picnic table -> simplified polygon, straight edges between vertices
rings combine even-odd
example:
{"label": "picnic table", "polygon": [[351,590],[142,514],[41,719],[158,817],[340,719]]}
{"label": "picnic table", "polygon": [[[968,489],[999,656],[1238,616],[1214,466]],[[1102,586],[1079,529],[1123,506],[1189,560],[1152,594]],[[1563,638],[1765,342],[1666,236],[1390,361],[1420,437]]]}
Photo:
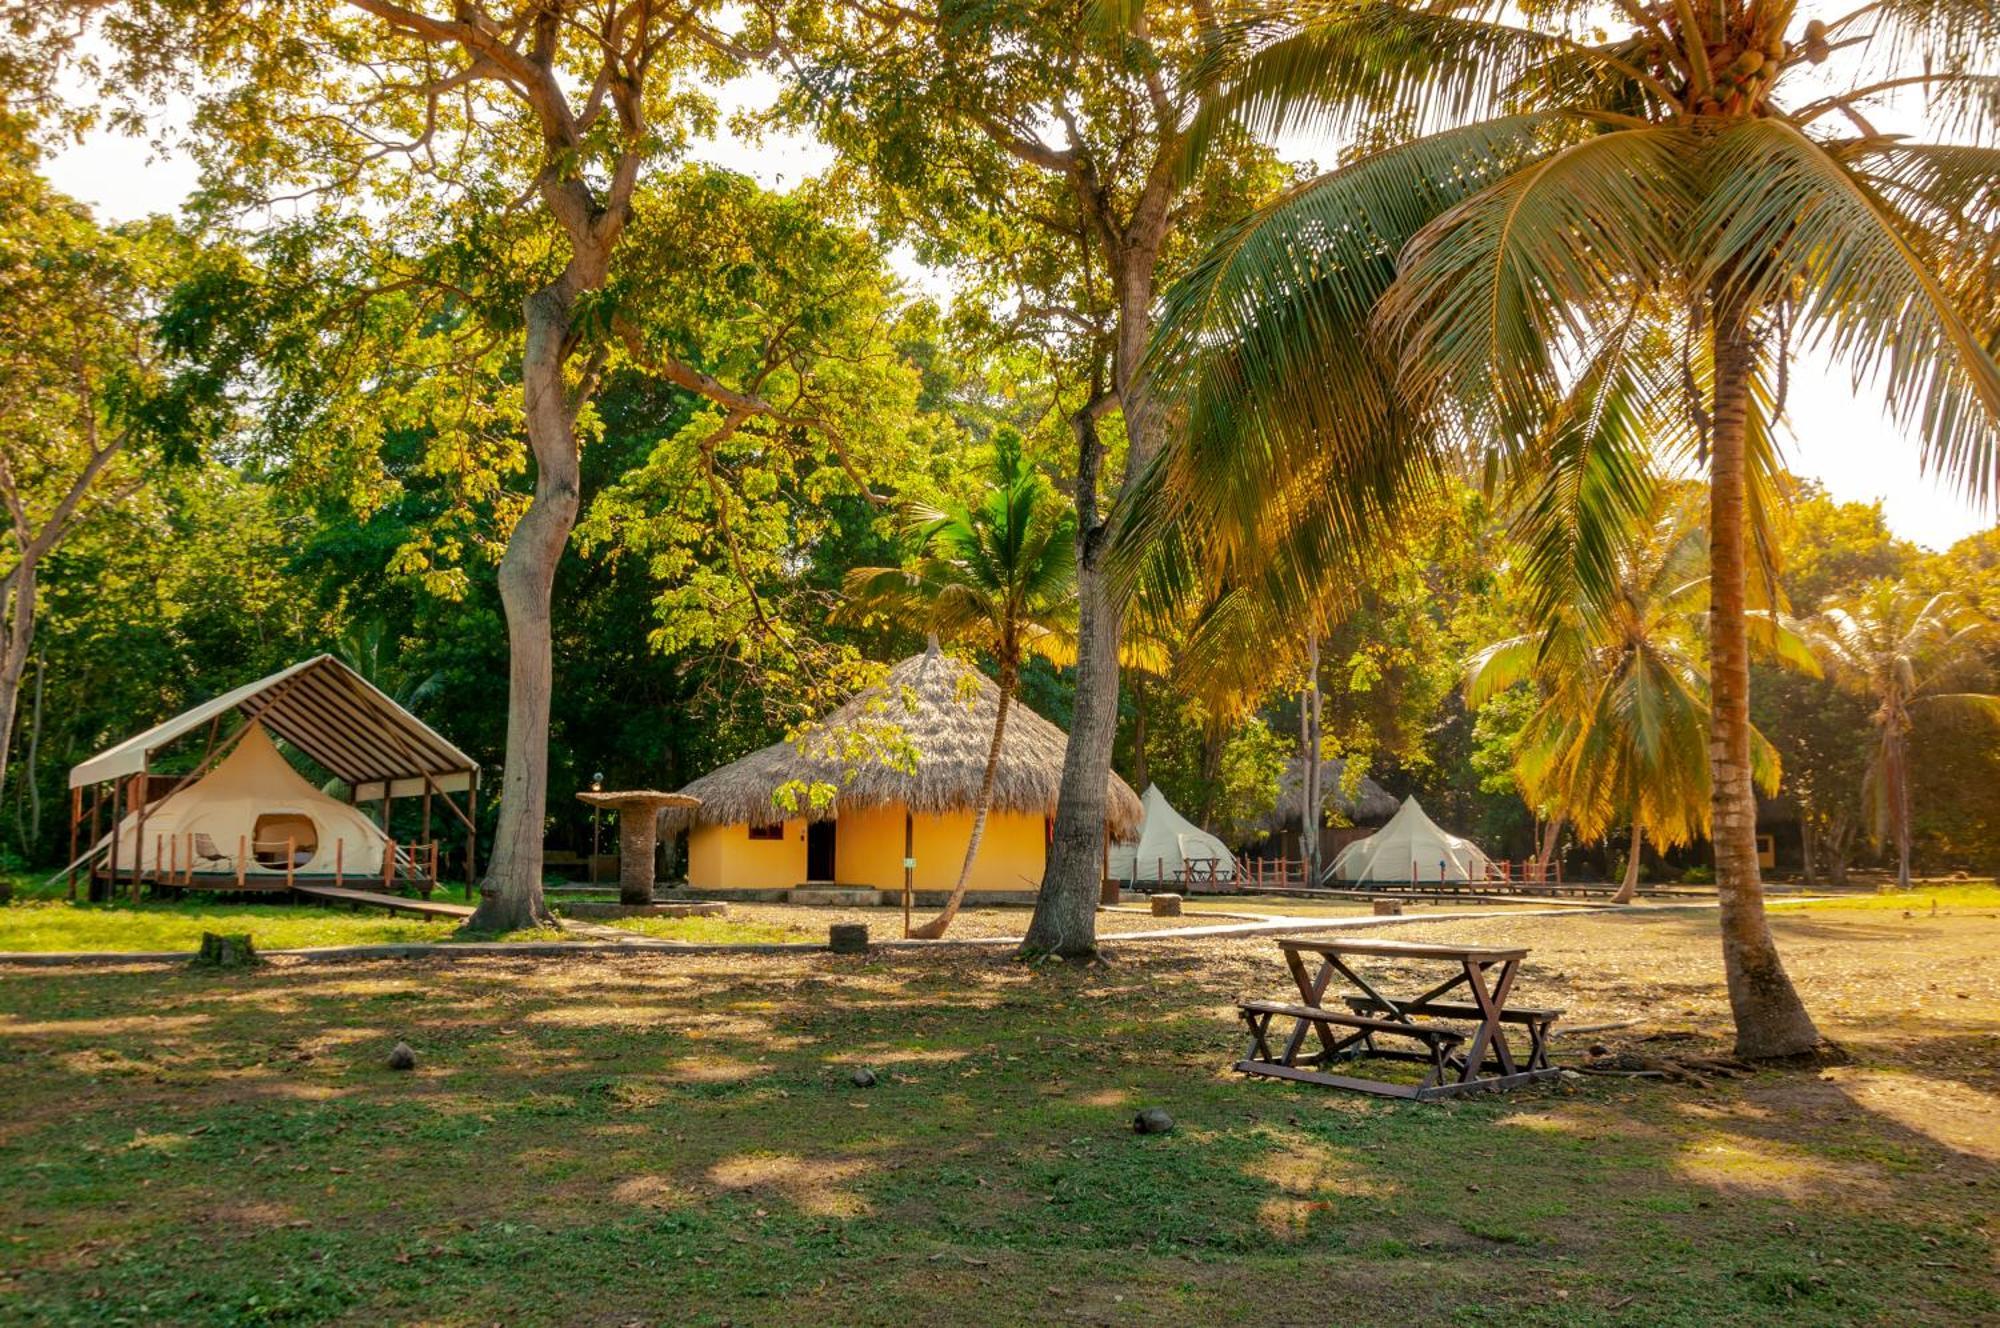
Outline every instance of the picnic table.
{"label": "picnic table", "polygon": [[[1298,992],[1298,1001],[1246,1000],[1238,1005],[1250,1035],[1249,1047],[1234,1068],[1240,1072],[1329,1085],[1385,1096],[1427,1100],[1470,1092],[1505,1088],[1558,1074],[1548,1061],[1548,1034],[1561,1010],[1510,1005],[1511,989],[1528,950],[1363,938],[1280,937],[1277,942]],[[1397,998],[1363,976],[1349,961],[1362,956],[1442,966],[1445,978],[1416,995]],[[1428,1067],[1418,1084],[1399,1083],[1329,1072],[1323,1067],[1370,1058],[1417,1062]],[[1274,1019],[1294,1021],[1281,1049],[1273,1050],[1271,1031]],[[1343,1009],[1332,1009],[1326,995],[1337,976],[1352,990],[1342,994]],[[1526,1053],[1517,1056],[1508,1032],[1509,1026],[1526,1031]],[[1417,1043],[1421,1050],[1381,1045],[1387,1039]],[[1317,1037],[1319,1051],[1304,1055],[1308,1037]]]}

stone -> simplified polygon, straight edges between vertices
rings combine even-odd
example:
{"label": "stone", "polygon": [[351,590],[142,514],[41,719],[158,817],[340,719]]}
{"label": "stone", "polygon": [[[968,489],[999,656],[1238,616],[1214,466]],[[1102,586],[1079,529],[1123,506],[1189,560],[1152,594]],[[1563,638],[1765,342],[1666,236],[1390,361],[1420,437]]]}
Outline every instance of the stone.
{"label": "stone", "polygon": [[1161,893],[1150,896],[1151,914],[1157,917],[1178,917],[1182,915],[1183,896],[1176,893]]}
{"label": "stone", "polygon": [[193,967],[213,969],[237,969],[257,966],[262,962],[255,952],[252,938],[250,934],[226,935],[204,932],[198,953],[191,962]]}
{"label": "stone", "polygon": [[1404,909],[1400,901],[1378,899],[1373,901],[1372,906],[1373,914],[1377,916],[1402,916]]}
{"label": "stone", "polygon": [[413,1049],[405,1042],[398,1041],[387,1058],[387,1068],[397,1071],[409,1071],[415,1069],[416,1059]]}
{"label": "stone", "polygon": [[851,923],[835,923],[829,927],[829,949],[835,954],[852,954],[865,953],[869,948],[869,933],[867,924]]}
{"label": "stone", "polygon": [[1157,1107],[1149,1107],[1138,1112],[1134,1119],[1133,1126],[1135,1133],[1143,1135],[1169,1133],[1176,1127],[1173,1119],[1164,1109]]}
{"label": "stone", "polygon": [[877,1085],[878,1080],[876,1074],[871,1069],[864,1067],[858,1067],[852,1071],[849,1077],[851,1084],[858,1088],[871,1088]]}

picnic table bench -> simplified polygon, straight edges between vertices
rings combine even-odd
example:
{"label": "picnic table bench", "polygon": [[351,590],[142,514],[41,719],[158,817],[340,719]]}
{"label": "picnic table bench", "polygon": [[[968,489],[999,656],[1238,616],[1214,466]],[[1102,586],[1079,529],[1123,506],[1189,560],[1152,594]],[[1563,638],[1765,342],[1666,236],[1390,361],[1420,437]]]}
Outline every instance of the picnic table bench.
{"label": "picnic table bench", "polygon": [[[1251,1040],[1237,1071],[1419,1100],[1508,1087],[1556,1075],[1547,1058],[1548,1036],[1560,1010],[1510,1006],[1508,1000],[1526,949],[1467,946],[1361,938],[1280,937],[1278,943],[1299,994],[1298,1001],[1248,1000],[1238,1003]],[[1357,956],[1442,964],[1450,975],[1421,993],[1401,1000],[1386,994],[1347,962]],[[1427,1067],[1416,1085],[1328,1072],[1327,1066],[1369,1058],[1414,1061]],[[1281,1050],[1272,1046],[1271,1025],[1284,1017],[1294,1022]],[[1524,1056],[1516,1058],[1506,1026],[1526,1029],[1529,1043]],[[1333,1008],[1326,995],[1336,976],[1355,989]],[[1422,1043],[1422,1050],[1381,1046],[1380,1038],[1400,1038]],[[1307,1038],[1317,1036],[1319,1051],[1304,1055]],[[1462,988],[1471,999],[1442,999]],[[1466,1033],[1448,1026],[1452,1022],[1471,1025]],[[1320,960],[1316,973],[1308,965],[1309,956]]]}

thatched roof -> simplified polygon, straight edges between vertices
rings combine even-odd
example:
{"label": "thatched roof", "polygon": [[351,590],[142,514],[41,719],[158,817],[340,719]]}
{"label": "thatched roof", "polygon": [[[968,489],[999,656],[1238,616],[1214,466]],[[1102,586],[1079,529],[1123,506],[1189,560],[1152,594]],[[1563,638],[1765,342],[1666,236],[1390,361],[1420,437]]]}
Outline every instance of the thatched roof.
{"label": "thatched roof", "polygon": [[[1321,787],[1330,806],[1336,806],[1349,821],[1357,823],[1380,822],[1394,816],[1400,805],[1399,801],[1378,783],[1367,776],[1362,776],[1352,798],[1343,792],[1344,762],[1341,758],[1327,758],[1321,763]],[[1256,823],[1265,833],[1276,833],[1299,823],[1305,767],[1304,757],[1294,754],[1280,778],[1279,798],[1275,807]]]}
{"label": "thatched roof", "polygon": [[[769,824],[785,818],[773,795],[786,784],[823,784],[837,789],[829,805],[789,813],[809,819],[836,817],[842,808],[901,806],[923,815],[969,811],[976,805],[998,703],[998,686],[975,669],[945,656],[935,646],[894,666],[881,684],[863,690],[798,740],[775,743],[689,783],[679,792],[701,800],[697,810],[669,809],[661,814],[662,829],[674,830],[690,824]],[[994,810],[1052,816],[1057,804],[1068,735],[1016,698],[1010,707],[993,794]],[[1132,838],[1143,819],[1142,803],[1129,786],[1114,773],[1107,789],[1107,824],[1114,838]],[[905,746],[915,750],[913,770],[890,758]]]}

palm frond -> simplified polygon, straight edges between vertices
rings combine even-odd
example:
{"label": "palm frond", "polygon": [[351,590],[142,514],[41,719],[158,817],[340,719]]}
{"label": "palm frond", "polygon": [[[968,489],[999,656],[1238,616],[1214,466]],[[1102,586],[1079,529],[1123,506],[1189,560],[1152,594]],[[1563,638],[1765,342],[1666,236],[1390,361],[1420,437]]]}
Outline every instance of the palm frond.
{"label": "palm frond", "polygon": [[1689,233],[1705,238],[1695,280],[1764,307],[1796,300],[1802,330],[1864,380],[1875,377],[1885,389],[1892,417],[1922,439],[1924,464],[1951,476],[1982,501],[1991,496],[2000,477],[2000,364],[1913,241],[1914,227],[1878,192],[1820,144],[1780,120],[1763,118],[1731,126],[1703,156],[1706,189]]}

